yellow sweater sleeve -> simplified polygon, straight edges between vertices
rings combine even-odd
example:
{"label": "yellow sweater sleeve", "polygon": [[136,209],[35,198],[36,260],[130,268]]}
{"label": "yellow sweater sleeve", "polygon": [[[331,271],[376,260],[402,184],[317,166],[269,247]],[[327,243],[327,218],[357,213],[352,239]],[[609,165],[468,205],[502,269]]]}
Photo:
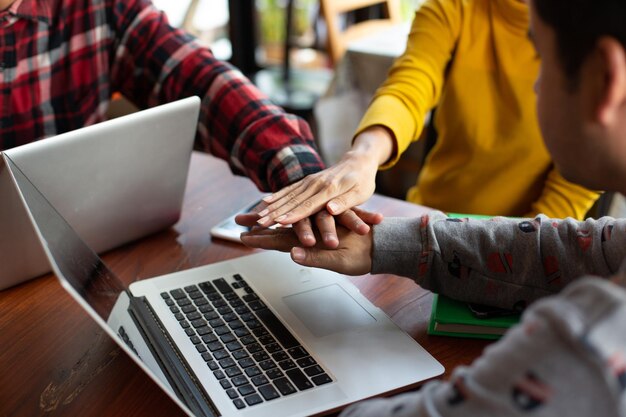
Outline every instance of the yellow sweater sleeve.
{"label": "yellow sweater sleeve", "polygon": [[548,174],[544,186],[542,193],[536,201],[532,203],[530,212],[526,213],[525,217],[533,217],[539,214],[544,214],[552,218],[561,218],[572,217],[579,220],[584,219],[587,213],[600,195],[598,192],[589,190],[579,185],[570,182],[564,179],[554,167]]}
{"label": "yellow sweater sleeve", "polygon": [[378,125],[385,126],[393,133],[397,151],[382,168],[388,168],[394,165],[412,141],[417,140],[423,128],[426,115],[438,102],[444,82],[445,69],[451,59],[460,30],[460,0],[428,0],[416,13],[409,36],[405,53],[396,61],[390,70],[388,78],[377,91],[357,130],[355,136],[370,127]]}

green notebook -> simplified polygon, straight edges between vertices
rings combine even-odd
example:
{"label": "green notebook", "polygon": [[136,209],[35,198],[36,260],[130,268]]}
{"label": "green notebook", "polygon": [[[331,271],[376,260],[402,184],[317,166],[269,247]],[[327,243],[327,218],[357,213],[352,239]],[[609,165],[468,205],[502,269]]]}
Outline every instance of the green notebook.
{"label": "green notebook", "polygon": [[430,320],[427,334],[436,335],[489,339],[497,339],[503,335],[509,328],[519,322],[520,315],[513,315],[483,319],[476,317],[465,302],[461,302],[436,294],[434,296]]}

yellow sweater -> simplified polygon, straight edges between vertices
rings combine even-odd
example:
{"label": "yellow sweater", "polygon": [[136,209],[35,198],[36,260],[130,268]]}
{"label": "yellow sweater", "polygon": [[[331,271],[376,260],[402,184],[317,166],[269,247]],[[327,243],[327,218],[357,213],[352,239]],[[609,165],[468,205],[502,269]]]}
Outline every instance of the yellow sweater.
{"label": "yellow sweater", "polygon": [[383,168],[392,166],[408,146],[419,137],[428,111],[438,106],[434,122],[438,133],[438,142],[431,151],[421,172],[417,184],[408,191],[408,201],[451,212],[515,216],[530,216],[540,213],[559,218],[570,216],[581,220],[599,194],[565,181],[555,170],[541,137],[536,118],[533,86],[540,64],[528,36],[528,7],[519,0],[427,0],[415,16],[405,53],[394,64],[386,81],[377,92],[358,129],[357,134],[370,126],[381,125],[391,130],[395,136],[398,152]]}

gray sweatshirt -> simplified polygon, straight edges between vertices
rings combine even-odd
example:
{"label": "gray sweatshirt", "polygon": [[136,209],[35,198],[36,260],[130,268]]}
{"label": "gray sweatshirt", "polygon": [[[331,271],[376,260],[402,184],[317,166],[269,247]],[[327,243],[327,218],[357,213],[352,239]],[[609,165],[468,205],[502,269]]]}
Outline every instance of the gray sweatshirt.
{"label": "gray sweatshirt", "polygon": [[[626,259],[626,219],[553,220],[545,217],[515,220],[500,218],[485,221],[462,219],[449,219],[440,212],[413,219],[389,218],[374,228],[372,273],[391,273],[411,278],[424,288],[460,300],[521,310],[533,303],[525,312],[519,325],[512,329],[470,366],[456,369],[450,382],[430,382],[418,392],[362,402],[345,410],[341,417],[478,416],[594,416],[601,417],[626,416],[626,268],[620,268]],[[600,276],[608,279],[593,278],[588,275]]]}

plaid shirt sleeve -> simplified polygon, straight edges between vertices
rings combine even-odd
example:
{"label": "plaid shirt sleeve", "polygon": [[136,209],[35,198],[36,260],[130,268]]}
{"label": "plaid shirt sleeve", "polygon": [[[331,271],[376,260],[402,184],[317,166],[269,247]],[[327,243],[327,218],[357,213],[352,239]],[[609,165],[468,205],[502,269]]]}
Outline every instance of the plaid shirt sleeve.
{"label": "plaid shirt sleeve", "polygon": [[120,91],[141,108],[148,107],[195,95],[201,97],[202,103],[195,148],[207,151],[227,161],[234,173],[249,176],[261,190],[275,191],[307,175],[323,169],[324,165],[316,150],[309,126],[300,118],[288,114],[273,104],[235,68],[216,59],[208,49],[200,46],[194,38],[180,30],[171,27],[163,13],[155,9],[148,0],[109,0],[112,26],[116,38],[115,57],[112,63],[111,82],[113,91]]}

